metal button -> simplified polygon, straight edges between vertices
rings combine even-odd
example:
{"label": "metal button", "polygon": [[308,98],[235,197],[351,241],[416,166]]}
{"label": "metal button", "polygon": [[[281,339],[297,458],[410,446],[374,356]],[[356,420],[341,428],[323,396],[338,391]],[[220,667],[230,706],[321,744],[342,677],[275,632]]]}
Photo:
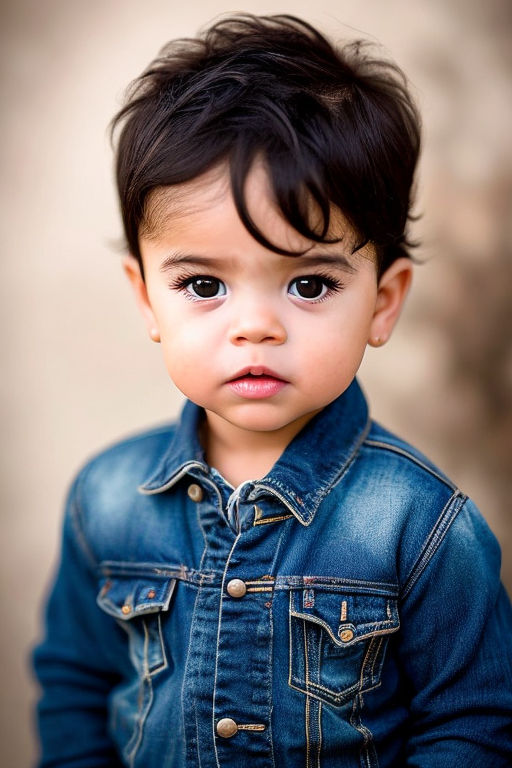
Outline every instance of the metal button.
{"label": "metal button", "polygon": [[246,594],[247,590],[246,584],[240,579],[235,578],[229,581],[227,585],[227,591],[230,596],[237,598],[241,598]]}
{"label": "metal button", "polygon": [[233,736],[237,733],[238,729],[238,725],[233,719],[229,718],[223,718],[217,722],[216,730],[218,735],[223,738],[229,738]]}
{"label": "metal button", "polygon": [[125,615],[129,614],[130,613],[132,609],[130,605],[128,604],[124,604],[121,609],[122,613]]}
{"label": "metal button", "polygon": [[203,497],[203,491],[200,485],[196,484],[197,483],[193,483],[187,488],[187,493],[190,499],[195,502],[200,502]]}
{"label": "metal button", "polygon": [[354,636],[354,632],[353,631],[349,629],[344,629],[346,630],[341,631],[339,635],[341,640],[344,642],[348,642],[352,640]]}
{"label": "metal button", "polygon": [[153,589],[149,589],[147,593],[147,598],[152,599],[156,596],[156,591]]}

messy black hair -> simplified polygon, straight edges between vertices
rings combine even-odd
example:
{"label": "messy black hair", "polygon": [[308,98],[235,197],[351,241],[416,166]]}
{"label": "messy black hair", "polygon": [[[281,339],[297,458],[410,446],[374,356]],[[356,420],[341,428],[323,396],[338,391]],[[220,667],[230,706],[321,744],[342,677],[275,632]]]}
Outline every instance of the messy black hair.
{"label": "messy black hair", "polygon": [[[244,194],[245,180],[256,157],[264,160],[276,203],[289,223],[300,233],[313,242],[336,242],[328,238],[332,206],[339,208],[357,234],[355,250],[370,242],[376,249],[379,276],[397,258],[410,255],[406,229],[411,207],[411,191],[420,145],[420,119],[403,74],[394,63],[370,56],[368,43],[357,41],[335,46],[311,25],[291,15],[257,16],[243,13],[217,21],[198,38],[171,41],[142,75],[131,84],[125,104],[111,122],[113,137],[117,132],[116,177],[128,250],[141,262],[139,236],[149,224],[148,196],[155,190],[191,180],[225,162],[229,168],[232,193],[241,222],[258,242],[278,253],[297,256],[271,243],[250,217]],[[311,222],[312,200],[321,218]]]}

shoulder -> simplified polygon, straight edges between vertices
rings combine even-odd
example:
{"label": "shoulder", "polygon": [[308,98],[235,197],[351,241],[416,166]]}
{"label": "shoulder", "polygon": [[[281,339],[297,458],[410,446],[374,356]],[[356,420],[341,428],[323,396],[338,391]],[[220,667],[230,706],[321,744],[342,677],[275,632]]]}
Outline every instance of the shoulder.
{"label": "shoulder", "polygon": [[83,541],[92,555],[89,559],[99,561],[105,556],[103,549],[116,542],[123,531],[129,534],[130,529],[140,521],[146,499],[137,489],[154,469],[168,449],[176,430],[176,424],[170,423],[130,436],[103,449],[88,459],[75,475],[68,494],[66,514],[78,539]]}
{"label": "shoulder", "polygon": [[455,499],[462,500],[466,498],[462,490],[432,461],[412,445],[373,421],[370,429],[361,447],[358,471],[364,481],[367,490],[382,510],[389,507],[394,511],[395,516],[402,517],[404,524],[412,522],[428,527],[434,525],[443,509]]}
{"label": "shoulder", "polygon": [[160,458],[169,446],[175,433],[176,426],[173,422],[132,435],[113,444],[103,449],[91,457],[78,472],[77,479],[79,484],[85,492],[101,493],[107,483],[109,496],[119,493],[125,488],[137,488],[144,480],[149,473],[153,471]]}
{"label": "shoulder", "polygon": [[347,487],[340,490],[349,505],[352,525],[361,527],[361,536],[365,531],[383,552],[395,552],[398,581],[409,589],[439,552],[446,551],[447,541],[456,541],[456,547],[466,551],[462,561],[469,565],[471,557],[481,549],[483,541],[495,551],[494,539],[477,507],[457,485],[433,462],[420,451],[401,438],[373,422],[347,478]]}
{"label": "shoulder", "polygon": [[372,460],[377,462],[394,474],[398,471],[401,482],[409,480],[413,482],[420,479],[430,487],[437,486],[447,492],[452,492],[456,490],[456,484],[426,456],[412,445],[386,429],[376,422],[372,422],[370,430],[363,444],[363,450],[370,456]]}

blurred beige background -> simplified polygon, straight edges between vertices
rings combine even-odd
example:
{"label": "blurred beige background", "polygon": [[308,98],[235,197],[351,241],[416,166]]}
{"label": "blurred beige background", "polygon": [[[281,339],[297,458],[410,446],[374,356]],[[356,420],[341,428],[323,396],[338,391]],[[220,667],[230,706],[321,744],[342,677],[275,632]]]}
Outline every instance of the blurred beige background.
{"label": "blurred beige background", "polygon": [[72,475],[91,452],[129,432],[174,417],[181,405],[159,358],[159,347],[148,342],[121,272],[115,245],[120,235],[106,127],[129,80],[136,76],[169,38],[192,34],[219,13],[235,10],[297,13],[337,38],[366,35],[380,42],[408,74],[424,118],[424,144],[417,207],[424,214],[413,230],[424,242],[418,254],[428,262],[418,268],[413,292],[396,335],[383,350],[370,350],[361,373],[375,416],[430,455],[476,500],[503,545],[503,578],[512,587],[511,494],[511,315],[512,183],[511,4],[506,0],[316,0],[283,0],[275,4],[252,0],[234,6],[218,0],[199,0],[190,4],[168,0],[13,0],[1,3],[1,240],[3,360],[2,391],[2,552],[0,560],[2,589],[0,763],[6,768],[31,765],[36,755],[30,713],[36,692],[28,672],[27,656],[40,630],[41,601],[56,561],[63,496]]}

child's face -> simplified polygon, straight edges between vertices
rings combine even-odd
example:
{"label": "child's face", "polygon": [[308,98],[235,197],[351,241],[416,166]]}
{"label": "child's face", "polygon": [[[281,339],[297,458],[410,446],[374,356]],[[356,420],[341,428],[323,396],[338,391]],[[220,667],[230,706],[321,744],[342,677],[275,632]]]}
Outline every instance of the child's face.
{"label": "child's face", "polygon": [[[251,432],[284,432],[292,436],[316,413],[347,389],[357,371],[370,337],[388,338],[398,309],[386,322],[386,311],[391,314],[390,303],[377,284],[376,267],[371,246],[352,256],[353,232],[339,217],[334,235],[344,234],[343,243],[316,245],[299,235],[282,217],[272,203],[266,174],[261,165],[255,165],[247,180],[246,193],[250,214],[271,242],[291,251],[309,250],[301,257],[282,256],[263,247],[250,235],[238,217],[229,188],[227,173],[216,172],[169,190],[168,197],[155,202],[156,231],[140,239],[146,283],[142,281],[135,259],[127,259],[126,266],[152,336],[160,335],[166,367],[175,385],[190,399],[205,409],[208,417]],[[410,266],[402,265],[406,273],[404,296],[407,287]]]}

